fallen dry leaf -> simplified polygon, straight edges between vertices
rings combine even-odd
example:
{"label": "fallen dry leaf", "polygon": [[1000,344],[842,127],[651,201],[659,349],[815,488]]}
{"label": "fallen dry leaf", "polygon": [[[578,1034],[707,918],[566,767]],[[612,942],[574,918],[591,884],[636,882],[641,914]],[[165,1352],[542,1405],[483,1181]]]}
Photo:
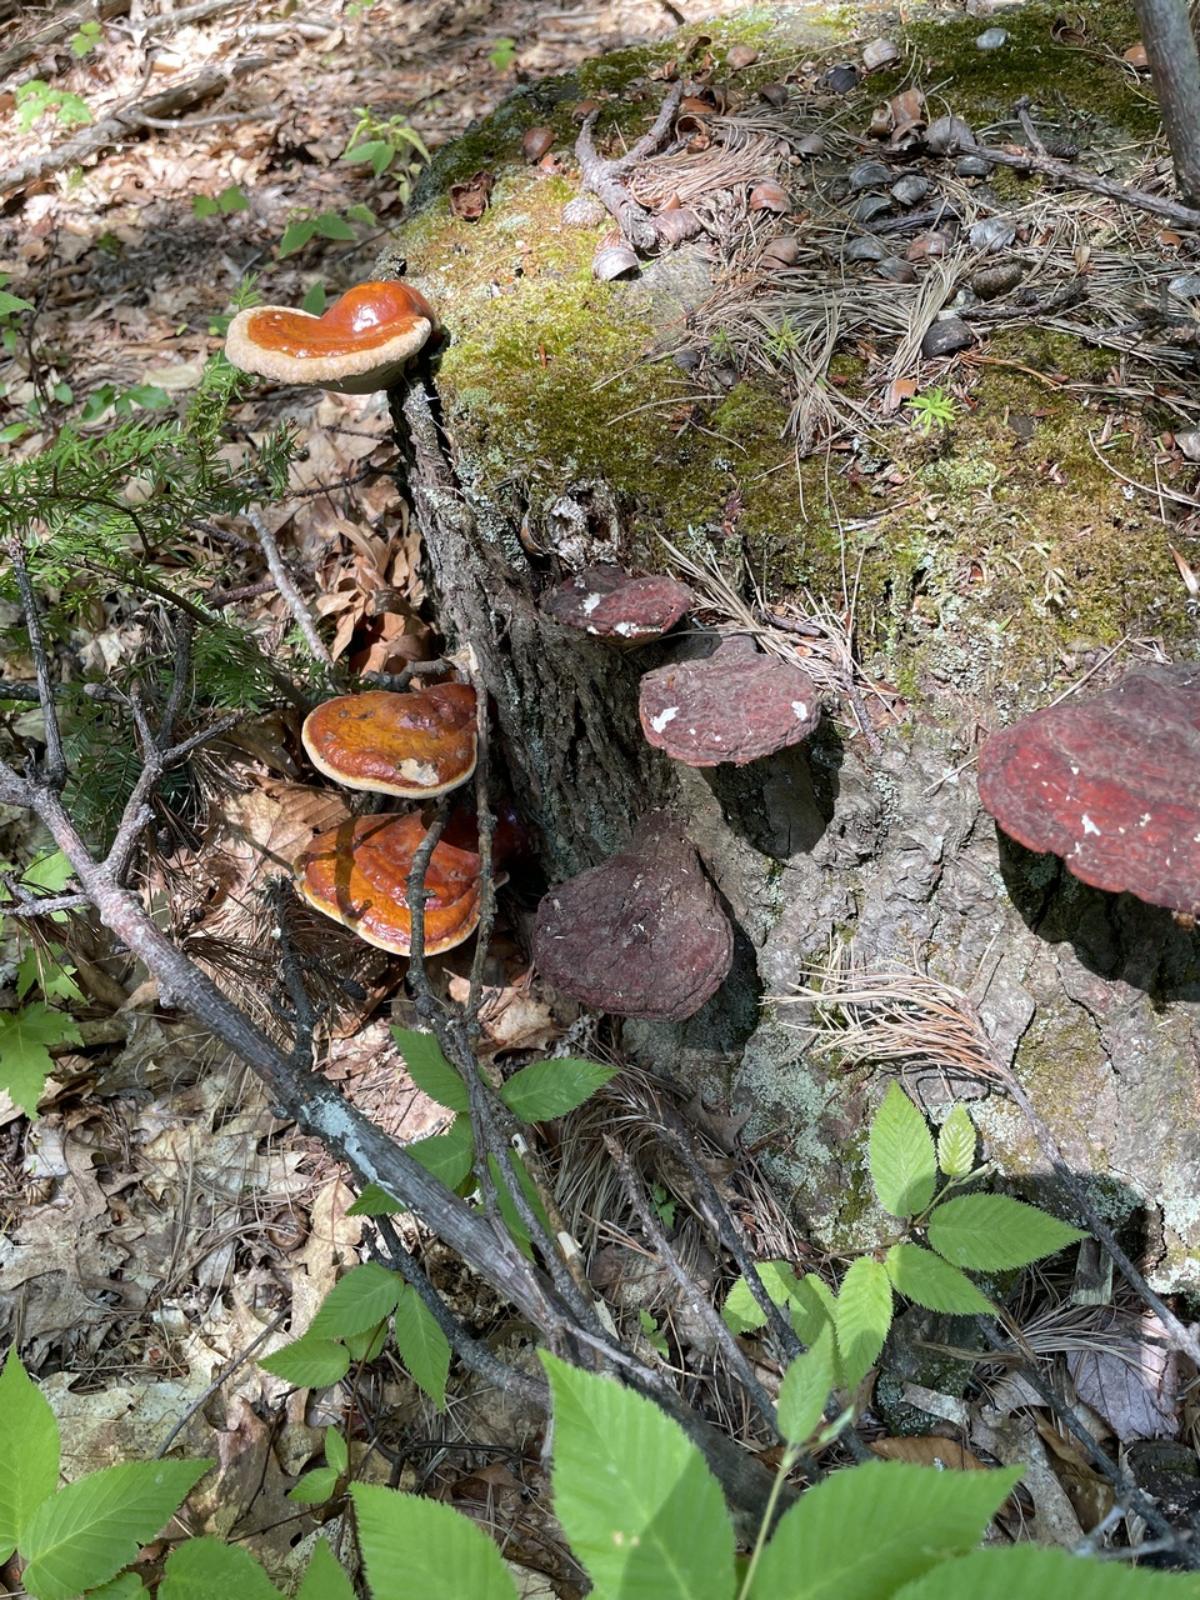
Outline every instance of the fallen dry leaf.
{"label": "fallen dry leaf", "polygon": [[985,1465],[978,1457],[954,1440],[934,1435],[910,1437],[887,1437],[873,1441],[870,1449],[885,1459],[903,1461],[918,1465],[959,1470],[986,1470]]}

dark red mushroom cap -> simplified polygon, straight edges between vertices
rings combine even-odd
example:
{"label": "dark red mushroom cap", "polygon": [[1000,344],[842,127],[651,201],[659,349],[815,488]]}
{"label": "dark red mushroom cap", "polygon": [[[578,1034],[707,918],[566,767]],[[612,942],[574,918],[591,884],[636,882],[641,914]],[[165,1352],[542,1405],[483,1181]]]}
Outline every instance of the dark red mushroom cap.
{"label": "dark red mushroom cap", "polygon": [[664,575],[635,578],[616,565],[598,565],[573,576],[554,589],[544,601],[546,611],[559,622],[597,636],[629,645],[660,638],[698,603],[692,590]]}
{"label": "dark red mushroom cap", "polygon": [[711,998],[728,974],[734,945],[730,925],[694,847],[682,836],[677,818],[654,812],[639,825],[626,849],[546,893],[538,907],[533,934],[533,954],[549,984],[597,1010],[642,1019],[676,1021],[692,1016]]}
{"label": "dark red mushroom cap", "polygon": [[1072,698],[1028,716],[987,740],[979,756],[979,799],[1005,833],[1032,850],[1057,854],[1075,877],[1102,890],[1128,892],[1145,901],[1190,915],[1200,914],[1200,664],[1147,667],[1128,674],[1114,689],[1086,699]]}
{"label": "dark red mushroom cap", "polygon": [[821,708],[817,687],[803,670],[777,657],[756,652],[749,640],[730,639],[707,658],[668,665],[644,675],[639,686],[639,712],[642,729],[649,743],[674,759],[694,767],[751,763],[808,737],[819,723]]}

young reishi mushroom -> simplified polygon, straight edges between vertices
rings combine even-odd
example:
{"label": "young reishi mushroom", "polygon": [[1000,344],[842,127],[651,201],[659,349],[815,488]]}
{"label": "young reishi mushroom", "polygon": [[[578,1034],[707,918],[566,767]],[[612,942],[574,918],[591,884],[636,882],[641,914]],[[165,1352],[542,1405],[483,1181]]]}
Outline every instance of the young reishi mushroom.
{"label": "young reishi mushroom", "polygon": [[1130,673],[1112,689],[1083,700],[1072,697],[1022,719],[986,740],[979,757],[979,795],[982,803],[1006,834],[1032,850],[1057,854],[1074,876],[1099,889],[1130,894],[1188,919],[1200,914],[1200,666],[1193,664],[1145,667]]}
{"label": "young reishi mushroom", "polygon": [[692,767],[708,767],[726,763],[744,766],[808,737],[820,721],[821,707],[817,687],[803,670],[777,657],[756,652],[751,640],[733,637],[704,659],[670,664],[642,676],[639,689],[639,717],[646,740],[672,758]]}
{"label": "young reishi mushroom", "polygon": [[[349,819],[336,828],[316,835],[295,863],[298,890],[312,906],[377,947],[406,957],[411,951],[412,920],[406,893],[414,856],[426,836],[427,826],[419,813],[372,815]],[[473,934],[479,922],[481,861],[477,853],[440,840],[433,850],[425,876],[424,953],[432,956],[461,944]]]}
{"label": "young reishi mushroom", "polygon": [[538,905],[531,944],[537,965],[551,986],[602,1012],[652,1020],[680,1021],[698,1012],[725,980],[732,962],[733,942],[730,924],[694,847],[683,837],[677,819],[659,811],[642,820],[625,850],[549,891]]}
{"label": "young reishi mushroom", "polygon": [[437,325],[435,311],[419,292],[400,281],[373,281],[355,286],[337,299],[319,316],[297,309],[269,305],[250,308],[237,314],[229,324],[224,351],[229,361],[241,370],[284,383],[318,385],[335,392],[359,394],[385,389],[397,380],[406,363],[426,345]]}
{"label": "young reishi mushroom", "polygon": [[660,638],[697,604],[696,597],[689,588],[664,575],[633,578],[617,565],[598,565],[570,577],[551,592],[544,601],[545,610],[558,622],[624,645],[632,645]]}
{"label": "young reishi mushroom", "polygon": [[431,798],[448,792],[470,779],[476,764],[476,693],[468,684],[448,683],[413,692],[367,691],[334,698],[317,706],[303,724],[301,740],[314,766],[326,776],[349,788],[412,798]]}

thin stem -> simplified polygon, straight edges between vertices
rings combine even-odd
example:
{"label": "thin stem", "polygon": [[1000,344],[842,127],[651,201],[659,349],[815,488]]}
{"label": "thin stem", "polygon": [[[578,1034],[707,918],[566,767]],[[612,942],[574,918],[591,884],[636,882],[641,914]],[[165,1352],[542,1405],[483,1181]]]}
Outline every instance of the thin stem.
{"label": "thin stem", "polygon": [[748,1600],[755,1573],[772,1527],[779,1498],[786,1480],[795,1463],[799,1453],[796,1447],[789,1447],[784,1454],[775,1477],[764,1513],[759,1526],[754,1546],[736,1600]]}

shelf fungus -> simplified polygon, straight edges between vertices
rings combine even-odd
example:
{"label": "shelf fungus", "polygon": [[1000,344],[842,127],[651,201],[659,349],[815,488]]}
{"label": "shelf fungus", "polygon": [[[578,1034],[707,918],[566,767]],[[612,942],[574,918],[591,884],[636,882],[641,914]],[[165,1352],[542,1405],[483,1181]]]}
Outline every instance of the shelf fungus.
{"label": "shelf fungus", "polygon": [[647,741],[670,757],[692,767],[749,764],[807,738],[817,726],[822,712],[818,691],[812,680],[799,668],[775,656],[759,653],[748,638],[728,639],[708,658],[671,664],[648,673],[640,680],[639,717]]}
{"label": "shelf fungus", "polygon": [[1143,901],[1170,909],[1185,923],[1200,915],[1200,664],[1147,667],[1130,673],[1112,689],[1088,698],[1071,698],[1026,717],[986,741],[979,757],[979,798],[1003,832],[1031,850],[1059,855],[1072,875],[1101,890],[1129,893]]}
{"label": "shelf fungus", "polygon": [[[315,836],[295,865],[299,892],[312,906],[377,947],[404,956],[411,954],[412,920],[406,892],[415,854],[426,837],[427,826],[418,812],[401,815],[371,815],[350,819],[336,828]],[[424,951],[427,956],[445,952],[466,941],[478,926],[480,916],[481,862],[476,852],[440,840],[433,850],[425,875]]]}
{"label": "shelf fungus", "polygon": [[324,775],[349,788],[416,799],[432,798],[457,788],[472,776],[476,761],[476,694],[468,684],[448,683],[413,692],[365,691],[322,702],[304,721],[301,740],[314,766]]}
{"label": "shelf fungus", "polygon": [[428,343],[437,325],[434,310],[420,293],[400,281],[373,281],[351,288],[318,316],[301,310],[272,305],[249,308],[235,315],[229,326],[224,350],[229,361],[239,369],[280,383],[317,385],[336,392],[358,394],[385,389],[397,381],[407,362]]}
{"label": "shelf fungus", "polygon": [[734,944],[729,922],[696,851],[681,832],[678,819],[658,811],[640,822],[627,849],[549,891],[539,904],[533,931],[533,952],[538,967],[551,986],[599,1011],[642,1019],[676,1021],[692,1016],[713,996],[729,972]]}
{"label": "shelf fungus", "polygon": [[698,602],[691,589],[663,575],[634,578],[616,565],[598,565],[573,576],[555,588],[544,601],[544,610],[560,623],[622,645],[634,645],[658,639],[678,623]]}

